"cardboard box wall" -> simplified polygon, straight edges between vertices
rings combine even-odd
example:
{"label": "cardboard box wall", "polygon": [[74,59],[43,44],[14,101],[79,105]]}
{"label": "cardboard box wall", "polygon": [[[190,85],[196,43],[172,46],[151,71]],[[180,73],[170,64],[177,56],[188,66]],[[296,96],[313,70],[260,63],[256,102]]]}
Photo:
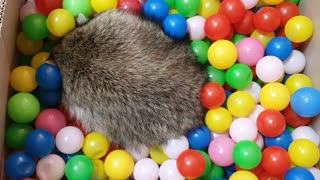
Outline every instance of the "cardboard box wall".
{"label": "cardboard box wall", "polygon": [[[4,166],[5,156],[4,135],[6,123],[6,105],[8,97],[10,91],[9,86],[9,78],[10,72],[15,65],[16,61],[15,40],[17,33],[19,25],[19,7],[23,4],[24,0],[0,0],[0,180],[5,180],[4,170],[3,172]],[[306,75],[307,74],[313,79],[314,85],[317,89],[320,89],[320,19],[320,13],[319,9],[320,5],[320,0],[300,0],[300,5],[301,14],[305,15],[312,19],[314,26],[314,33],[312,39],[304,44],[303,51],[307,60],[307,65],[305,71]],[[314,119],[313,124],[314,129],[320,134],[320,117]]]}

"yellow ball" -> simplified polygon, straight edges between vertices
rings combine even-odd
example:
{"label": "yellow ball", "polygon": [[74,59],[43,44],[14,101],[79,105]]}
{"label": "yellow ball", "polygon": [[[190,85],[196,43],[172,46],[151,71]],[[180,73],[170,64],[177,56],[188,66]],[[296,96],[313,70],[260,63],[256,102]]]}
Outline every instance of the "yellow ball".
{"label": "yellow ball", "polygon": [[211,65],[218,69],[226,69],[232,66],[236,61],[238,57],[237,49],[236,47],[231,41],[227,40],[218,40],[211,44],[210,48],[209,46],[208,55],[208,59]]}
{"label": "yellow ball", "polygon": [[56,10],[51,11],[48,16],[46,22],[47,26],[49,30],[54,36],[61,37],[67,34],[67,33],[75,28],[75,20],[72,14],[68,11],[64,9],[54,9]]}
{"label": "yellow ball", "polygon": [[222,133],[226,132],[229,128],[232,122],[232,116],[228,110],[222,107],[220,107],[216,109],[212,109],[207,112],[205,118],[205,123],[210,130],[215,133]]}
{"label": "yellow ball", "polygon": [[286,80],[285,84],[289,90],[291,94],[291,95],[296,91],[301,88],[306,87],[313,87],[313,83],[311,79],[307,75],[303,74],[293,74]]}
{"label": "yellow ball", "polygon": [[274,82],[272,83],[267,84],[261,89],[260,96],[260,102],[262,106],[266,109],[272,109],[280,111],[284,110],[288,105],[290,101],[290,92],[288,88],[284,85],[280,83],[276,82]]}
{"label": "yellow ball", "polygon": [[33,55],[40,51],[42,48],[43,44],[43,40],[34,41],[30,40],[25,36],[23,32],[20,32],[17,37],[16,40],[16,46],[17,48],[22,54],[27,55]]}
{"label": "yellow ball", "polygon": [[249,171],[244,170],[240,170],[238,171],[237,171],[231,175],[229,180],[258,180],[257,176],[253,173]]}
{"label": "yellow ball", "polygon": [[254,98],[248,92],[242,91],[239,91],[232,93],[229,97],[227,101],[227,107],[229,111],[233,116],[238,117],[246,117],[252,113],[256,105]]}
{"label": "yellow ball", "polygon": [[169,14],[179,14],[177,10],[178,9],[170,9]]}
{"label": "yellow ball", "polygon": [[162,146],[158,146],[154,148],[152,148],[149,150],[150,156],[153,160],[159,164],[161,164],[167,160],[171,159],[163,152],[163,150]]}
{"label": "yellow ball", "polygon": [[43,64],[44,64],[49,57],[49,53],[47,52],[40,52],[38,53],[32,57],[31,64],[32,67],[36,70]]}
{"label": "yellow ball", "polygon": [[311,141],[307,139],[296,139],[298,140],[294,140],[290,145],[288,151],[291,161],[296,165],[301,167],[308,168],[313,167],[319,160],[320,155],[319,153],[319,149],[316,144]]}
{"label": "yellow ball", "polygon": [[134,160],[132,156],[126,151],[122,150],[116,150],[114,151],[113,151],[107,156],[104,164],[104,168],[107,175],[109,177],[112,179],[118,179],[120,180],[128,178],[132,173],[134,168]]}
{"label": "yellow ball", "polygon": [[90,133],[85,137],[84,142],[82,149],[83,153],[91,159],[98,159],[102,157],[106,154],[108,150],[110,145],[109,141],[105,136],[98,132],[93,132],[91,133]]}
{"label": "yellow ball", "polygon": [[255,30],[251,33],[250,37],[256,39],[261,42],[264,47],[265,48],[269,42],[269,41],[275,37],[275,33],[273,32],[266,33],[264,32],[260,32],[259,30]]}
{"label": "yellow ball", "polygon": [[96,160],[92,160],[93,165],[94,167],[94,171],[92,176],[91,179],[98,179],[103,180],[107,179],[107,176],[104,169],[104,165],[103,161],[99,159],[94,159]]}
{"label": "yellow ball", "polygon": [[119,0],[91,0],[91,5],[95,12],[99,13],[104,11],[106,10],[115,9],[117,7],[118,1]]}
{"label": "yellow ball", "polygon": [[285,34],[287,38],[293,42],[300,43],[305,41],[309,39],[312,35],[314,30],[314,26],[312,20],[305,16],[296,16],[294,17],[293,17],[286,23],[285,28]]}
{"label": "yellow ball", "polygon": [[257,4],[256,3],[256,7],[266,6],[269,5],[265,3],[264,0],[259,0]]}
{"label": "yellow ball", "polygon": [[10,84],[12,88],[18,92],[30,92],[36,89],[37,85],[38,85],[36,79],[36,72],[32,67],[26,66],[19,66],[14,69],[13,70],[10,75]]}
{"label": "yellow ball", "polygon": [[266,4],[271,5],[275,5],[279,4],[285,0],[263,0]]}
{"label": "yellow ball", "polygon": [[205,18],[207,18],[212,15],[217,14],[219,12],[220,4],[221,4],[219,0],[201,0],[201,3],[200,8],[198,12],[199,15]]}

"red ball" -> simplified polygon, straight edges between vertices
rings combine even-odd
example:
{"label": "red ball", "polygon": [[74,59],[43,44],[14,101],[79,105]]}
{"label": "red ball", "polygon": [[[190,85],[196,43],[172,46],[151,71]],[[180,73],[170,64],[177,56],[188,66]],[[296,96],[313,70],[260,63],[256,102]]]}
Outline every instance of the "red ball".
{"label": "red ball", "polygon": [[205,33],[210,40],[214,41],[221,39],[224,39],[229,34],[231,29],[232,29],[230,21],[226,15],[222,14],[215,14],[211,16],[209,16],[206,20],[204,28],[205,32]]}
{"label": "red ball", "polygon": [[200,94],[200,101],[203,106],[208,109],[214,109],[220,107],[224,102],[226,98],[226,95],[224,89],[220,84],[214,82],[210,82],[208,83],[202,87]]}
{"label": "red ball", "polygon": [[263,151],[262,156],[262,160],[261,162],[262,166],[267,173],[274,176],[281,176],[286,174],[286,172],[290,169],[291,161],[288,152],[282,148],[277,146],[270,146],[272,147],[268,147]]}
{"label": "red ball", "polygon": [[276,110],[268,109],[263,111],[259,114],[259,115],[257,119],[257,127],[261,134],[267,137],[275,137],[281,135],[284,131],[286,127],[286,120],[282,113]]}
{"label": "red ball", "polygon": [[286,123],[291,126],[295,128],[302,126],[306,126],[307,125],[311,122],[311,118],[307,118],[299,116],[295,113],[290,105],[289,104],[285,110],[284,108],[283,114],[286,120]]}
{"label": "red ball", "polygon": [[177,167],[180,173],[183,177],[192,179],[200,177],[203,173],[205,169],[206,165],[205,158],[199,152],[195,150],[189,149],[190,150],[186,150],[179,155],[177,159]]}
{"label": "red ball", "polygon": [[248,169],[243,169],[236,165],[235,166],[237,171],[240,170],[244,170],[249,171],[253,173],[257,176],[263,172],[263,168],[261,162],[258,166],[252,169],[246,170]]}
{"label": "red ball", "polygon": [[118,9],[119,9],[130,12],[136,14],[140,14],[142,11],[142,7],[140,2],[138,1],[140,0],[119,0],[118,3]]}
{"label": "red ball", "polygon": [[35,125],[36,129],[44,129],[48,131],[54,136],[58,133],[58,131],[67,125],[67,121],[65,116],[62,112],[57,109],[51,108],[47,109],[46,109],[40,112],[35,122]]}
{"label": "red ball", "polygon": [[232,24],[236,23],[243,19],[246,13],[246,10],[244,4],[239,0],[223,0],[221,4],[220,5],[219,9],[219,13],[223,14],[227,16],[231,23]]}
{"label": "red ball", "polygon": [[259,180],[284,180],[284,177],[280,176],[273,176],[264,171],[265,172],[263,172],[258,175]]}
{"label": "red ball", "polygon": [[300,15],[300,11],[298,6],[296,4],[289,1],[285,1],[279,4],[275,7],[280,13],[281,17],[281,21],[280,26],[284,27],[288,20],[295,16],[296,16]]}
{"label": "red ball", "polygon": [[51,11],[55,9],[62,8],[62,0],[35,0],[36,7],[38,11],[44,15],[46,15],[47,16]]}
{"label": "red ball", "polygon": [[245,15],[243,19],[238,22],[234,24],[233,25],[234,31],[237,33],[245,35],[251,34],[255,29],[254,22],[254,13],[252,11],[248,10]]}
{"label": "red ball", "polygon": [[263,7],[255,14],[254,19],[254,24],[257,29],[263,32],[272,32],[276,30],[280,25],[281,20],[281,16],[280,12],[276,9],[272,7]]}

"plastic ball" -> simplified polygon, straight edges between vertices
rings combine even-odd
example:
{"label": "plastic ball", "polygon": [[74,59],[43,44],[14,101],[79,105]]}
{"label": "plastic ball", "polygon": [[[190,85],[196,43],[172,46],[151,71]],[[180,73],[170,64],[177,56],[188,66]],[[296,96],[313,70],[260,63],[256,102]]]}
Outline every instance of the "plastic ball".
{"label": "plastic ball", "polygon": [[256,6],[259,0],[242,0],[240,1],[244,4],[245,8],[249,10],[250,9]]}
{"label": "plastic ball", "polygon": [[226,75],[226,81],[230,87],[235,88],[233,89],[241,90],[246,88],[251,84],[253,77],[253,73],[248,65],[239,63],[236,63],[227,70]]}
{"label": "plastic ball", "polygon": [[207,71],[208,81],[211,82],[215,82],[221,85],[222,87],[225,83],[225,72],[222,70],[217,69],[212,66],[208,66]]}
{"label": "plastic ball", "polygon": [[98,159],[93,159],[95,160],[91,160],[93,164],[94,168],[94,171],[92,176],[91,179],[99,179],[104,180],[102,179],[107,179],[107,176],[104,169],[104,162],[102,160]]}
{"label": "plastic ball", "polygon": [[38,14],[31,14],[33,15],[26,16],[22,24],[22,30],[28,39],[36,41],[36,40],[40,40],[45,38],[48,37],[49,33],[49,31],[46,25],[46,16]]}
{"label": "plastic ball", "polygon": [[204,149],[208,147],[210,142],[211,142],[211,133],[209,129],[205,126],[201,126],[201,127],[193,129],[187,132],[187,137],[189,142],[190,148],[195,149]]}
{"label": "plastic ball", "polygon": [[193,55],[196,57],[197,62],[199,62],[201,64],[206,64],[208,61],[208,55],[207,57],[209,46],[210,48],[210,44],[204,41],[196,40],[191,42],[191,46]]}
{"label": "plastic ball", "polygon": [[306,59],[303,53],[297,50],[293,50],[291,54],[287,59],[283,61],[284,65],[285,73],[290,74],[295,74],[301,72],[305,68],[306,64]]}
{"label": "plastic ball", "polygon": [[35,122],[35,127],[38,129],[44,129],[48,131],[54,136],[63,128],[67,125],[67,121],[65,116],[62,112],[58,110],[53,108],[48,108],[50,109],[46,109],[40,112]]}
{"label": "plastic ball", "polygon": [[62,87],[62,79],[60,71],[58,67],[54,65],[48,64],[42,64],[37,70],[36,75],[36,79],[39,86],[41,88],[48,91],[57,90]]}
{"label": "plastic ball", "polygon": [[261,89],[260,85],[257,83],[253,81],[252,81],[248,87],[242,90],[246,92],[247,92],[254,98],[255,102],[255,103],[259,103],[259,97]]}
{"label": "plastic ball", "polygon": [[64,162],[66,163],[73,157],[77,155],[83,155],[83,152],[81,151],[77,151],[79,152],[68,154],[67,154],[59,152],[58,154],[62,159],[63,157]]}
{"label": "plastic ball", "polygon": [[12,96],[11,96],[7,104],[7,111],[10,118],[14,121],[18,123],[27,123],[33,121],[37,116],[40,111],[40,104],[36,97],[29,93],[18,93]]}
{"label": "plastic ball", "polygon": [[289,104],[290,102],[290,93],[288,89],[285,85],[275,82],[277,83],[271,83],[267,84],[261,89],[260,98],[260,102],[263,107],[267,109],[272,109],[280,111],[284,110]]}
{"label": "plastic ball", "polygon": [[63,175],[64,177],[65,164],[64,160],[59,156],[55,154],[51,154],[49,155],[44,157],[39,160],[36,167],[36,173],[38,178],[41,179],[62,179]]}
{"label": "plastic ball", "polygon": [[311,118],[302,117],[297,115],[293,110],[291,106],[292,105],[288,105],[288,106],[285,110],[284,108],[283,115],[285,116],[287,124],[295,128],[298,127],[307,125],[311,122]]}
{"label": "plastic ball", "polygon": [[231,23],[232,24],[236,23],[243,19],[246,13],[246,10],[244,4],[239,0],[225,0],[221,2],[219,10],[219,13],[226,15]]}
{"label": "plastic ball", "polygon": [[258,180],[257,176],[251,172],[249,171],[243,170],[239,170],[241,171],[238,171],[232,174],[229,180],[245,180],[243,179],[248,180]]}
{"label": "plastic ball", "polygon": [[280,37],[276,37],[270,40],[266,47],[266,55],[269,56],[275,56],[279,58],[279,59],[283,61],[288,58],[291,54],[293,50],[293,47],[291,42],[285,37],[278,36]]}
{"label": "plastic ball", "polygon": [[151,148],[149,151],[150,156],[153,160],[159,164],[161,164],[167,160],[171,159],[163,152],[163,150],[162,146],[158,146],[154,148]]}
{"label": "plastic ball", "polygon": [[293,140],[302,139],[307,139],[311,141],[317,145],[318,147],[320,143],[320,138],[316,131],[309,126],[300,126],[293,130],[292,134]]}
{"label": "plastic ball", "polygon": [[34,0],[29,0],[25,2],[26,3],[21,6],[23,7],[21,7],[19,12],[20,22],[23,22],[25,17],[31,15],[31,14],[35,14],[38,13]]}
{"label": "plastic ball", "polygon": [[268,43],[271,39],[275,37],[275,33],[273,32],[262,32],[256,29],[257,30],[255,30],[251,33],[250,37],[254,38],[260,41],[264,47],[266,47]]}
{"label": "plastic ball", "polygon": [[251,33],[255,30],[254,21],[254,13],[252,11],[248,10],[247,10],[244,16],[241,20],[236,23],[233,24],[234,31],[237,33],[247,35]]}
{"label": "plastic ball", "polygon": [[262,159],[262,153],[258,145],[254,142],[248,140],[244,140],[237,143],[234,148],[232,154],[235,164],[241,168],[244,169],[249,170],[247,169],[252,169],[258,166]]}
{"label": "plastic ball", "polygon": [[200,8],[200,0],[176,0],[176,8],[180,14],[186,17],[190,17],[196,15],[198,12]]}
{"label": "plastic ball", "polygon": [[46,23],[49,30],[52,34],[58,37],[62,37],[75,28],[75,20],[72,14],[68,11],[64,9],[56,9],[52,11],[51,11],[47,18]]}
{"label": "plastic ball", "polygon": [[162,145],[163,151],[169,158],[173,159],[177,159],[180,154],[184,151],[188,149],[189,149],[189,144],[188,140],[185,136],[181,136],[177,138],[170,139],[164,144]]}
{"label": "plastic ball", "polygon": [[180,173],[178,170],[177,165],[177,161],[172,159],[165,161],[160,167],[159,172],[159,176],[161,180],[173,180],[171,179],[179,180],[183,180],[185,179]]}
{"label": "plastic ball", "polygon": [[138,1],[140,0],[119,0],[118,3],[117,8],[124,11],[130,12],[134,14],[140,14],[142,11],[142,6],[140,2]]}
{"label": "plastic ball", "polygon": [[70,180],[89,179],[90,179],[93,174],[94,170],[94,167],[92,161],[87,157],[83,155],[77,155],[73,157],[66,163],[65,169],[65,173],[66,177]]}
{"label": "plastic ball", "polygon": [[206,35],[204,31],[204,26],[206,19],[201,16],[194,16],[187,19],[187,20],[189,36],[191,40],[202,40]]}
{"label": "plastic ball", "polygon": [[91,159],[98,159],[104,156],[107,152],[109,148],[110,144],[108,140],[105,136],[100,133],[96,132],[91,132],[93,133],[90,133],[85,137],[83,147],[82,145],[82,150],[84,154],[85,155]]}
{"label": "plastic ball", "polygon": [[278,57],[274,56],[265,56],[262,58],[257,62],[255,70],[258,77],[261,81],[269,83],[270,82],[275,82],[281,78],[284,74],[284,66],[282,62]]}
{"label": "plastic ball", "polygon": [[280,12],[276,9],[272,7],[263,7],[255,14],[254,19],[254,24],[257,29],[263,32],[272,32],[276,30],[280,25],[281,20],[281,16]]}
{"label": "plastic ball", "polygon": [[254,99],[248,92],[242,91],[238,91],[233,93],[229,96],[227,103],[227,108],[232,115],[236,117],[245,117],[249,115],[254,109],[256,104]]}
{"label": "plastic ball", "polygon": [[159,167],[157,163],[153,160],[149,158],[145,158],[136,162],[135,167],[134,165],[133,175],[136,180],[146,180],[144,179],[153,180],[157,180],[159,175]]}
{"label": "plastic ball", "polygon": [[251,112],[249,116],[247,116],[247,117],[255,122],[256,122],[258,117],[261,112],[265,110],[265,109],[262,105],[258,104],[257,104],[254,109],[252,113]]}
{"label": "plastic ball", "polygon": [[114,150],[116,151],[112,151],[107,157],[105,161],[104,167],[106,172],[107,176],[113,179],[125,179],[129,177],[132,173],[134,169],[134,160],[131,155],[127,152],[123,150]]}
{"label": "plastic ball", "polygon": [[12,70],[12,71],[10,75],[10,84],[13,89],[18,92],[30,92],[34,90],[35,90],[38,85],[36,79],[36,72],[32,67],[26,66],[19,66]]}
{"label": "plastic ball", "polygon": [[[147,19],[158,22],[162,22],[168,15],[169,11],[169,7],[165,0],[152,0],[145,2],[143,5],[143,9],[144,15],[145,15]],[[179,17],[178,21],[178,23],[180,19],[181,20]],[[173,17],[177,18],[176,16]],[[183,19],[185,19],[184,17]]]}
{"label": "plastic ball", "polygon": [[307,169],[300,167],[296,167],[291,169],[287,172],[287,173],[284,178],[284,180],[302,180],[306,179],[311,180],[316,180],[314,176],[313,176],[311,172],[310,173]]}
{"label": "plastic ball", "polygon": [[221,4],[219,0],[201,0],[200,8],[198,12],[199,15],[205,18],[207,18],[212,15],[215,14],[217,14],[219,10],[220,4]]}
{"label": "plastic ball", "polygon": [[261,150],[264,149],[265,144],[264,143],[264,137],[259,133],[258,132],[257,136],[254,141],[259,147]]}
{"label": "plastic ball", "polygon": [[200,177],[203,173],[205,169],[206,165],[205,159],[198,151],[190,149],[191,150],[187,150],[182,153],[181,153],[177,159],[177,167],[180,174],[186,178],[196,178]]}
{"label": "plastic ball", "polygon": [[223,70],[228,68],[232,66],[236,61],[238,57],[237,49],[235,45],[230,41],[226,40],[218,40],[211,44],[210,48],[209,46],[208,55],[208,59],[210,64],[215,68]]}
{"label": "plastic ball", "polygon": [[285,83],[286,87],[288,87],[289,90],[291,95],[295,93],[298,90],[305,87],[309,87],[311,88],[313,87],[313,83],[311,79],[311,78],[304,74],[294,74],[290,76]]}
{"label": "plastic ball", "polygon": [[205,117],[205,123],[208,128],[213,132],[218,133],[222,133],[226,132],[229,128],[232,122],[232,116],[228,110],[222,107],[219,107],[219,108],[208,110]]}
{"label": "plastic ball", "polygon": [[17,37],[16,40],[16,46],[19,52],[20,52],[25,55],[33,55],[40,51],[43,45],[43,40],[41,40],[33,41],[28,39],[23,32],[20,32]]}
{"label": "plastic ball", "polygon": [[236,118],[232,123],[229,130],[230,136],[235,142],[239,142],[245,140],[249,140],[254,141],[256,138],[258,134],[258,131],[256,123],[250,119],[246,118]]}
{"label": "plastic ball", "polygon": [[25,140],[26,138],[33,129],[33,128],[31,125],[27,124],[15,123],[11,123],[6,129],[5,134],[5,138],[6,146],[7,144],[10,148],[17,149],[24,149]]}
{"label": "plastic ball", "polygon": [[223,136],[213,139],[211,142],[208,149],[208,153],[212,162],[213,162],[218,165],[224,167],[232,165],[234,162],[232,156],[232,152],[235,145],[235,142],[230,138],[226,136]]}
{"label": "plastic ball", "polygon": [[37,70],[38,68],[39,67],[47,61],[49,57],[49,52],[40,52],[36,54],[32,57],[31,64],[31,65],[33,69]]}
{"label": "plastic ball", "polygon": [[205,152],[201,150],[197,150],[197,152],[199,152],[205,160],[205,167],[204,171],[199,178],[200,179],[205,177],[209,175],[212,168],[212,162],[208,154],[208,153]]}
{"label": "plastic ball", "polygon": [[320,170],[318,168],[314,167],[310,168],[307,169],[312,173],[313,177],[314,175],[315,180],[320,178]]}
{"label": "plastic ball", "polygon": [[267,137],[274,137],[278,136],[282,134],[286,127],[286,122],[285,118],[282,114],[281,112],[275,110],[269,109],[267,109],[260,113],[257,120],[257,127],[258,129],[261,134]]}
{"label": "plastic ball", "polygon": [[256,39],[248,37],[249,38],[245,38],[242,40],[237,44],[238,56],[238,62],[241,63],[245,64],[249,66],[253,66],[257,64],[257,63],[264,55],[264,48],[261,42]]}
{"label": "plastic ball", "polygon": [[49,131],[41,129],[36,129],[29,133],[25,141],[25,148],[27,153],[34,157],[44,157],[50,154],[53,150],[55,146],[55,141],[53,136]]}
{"label": "plastic ball", "polygon": [[313,117],[319,114],[320,112],[320,108],[318,105],[320,102],[320,93],[317,89],[309,87],[305,87],[299,89],[292,95],[290,104],[294,112],[298,115],[302,117]]}
{"label": "plastic ball", "polygon": [[296,139],[298,140],[294,140],[290,145],[288,151],[291,161],[297,166],[308,168],[313,167],[319,160],[319,151],[318,147],[315,143],[310,140],[306,139]]}
{"label": "plastic ball", "polygon": [[91,5],[93,9],[96,13],[98,13],[108,10],[117,8],[118,2],[118,0],[91,0]]}
{"label": "plastic ball", "polygon": [[35,0],[35,5],[36,3],[37,10],[46,16],[52,11],[52,10],[57,9],[62,7],[62,0]]}
{"label": "plastic ball", "polygon": [[214,14],[207,18],[205,24],[205,31],[206,35],[209,39],[213,41],[220,40],[226,38],[232,29],[231,28],[231,23],[227,16],[223,14]]}
{"label": "plastic ball", "polygon": [[296,16],[294,17],[293,17],[289,20],[288,21],[285,26],[285,34],[287,38],[293,42],[298,43],[303,42],[309,39],[312,35],[314,30],[314,26],[312,20],[305,16]]}
{"label": "plastic ball", "polygon": [[91,14],[93,10],[90,3],[90,0],[63,0],[62,6],[63,8],[64,9],[68,11],[75,17],[76,17],[80,14],[85,15],[83,16],[89,17]]}
{"label": "plastic ball", "polygon": [[63,128],[56,134],[56,146],[60,152],[67,154],[71,154],[76,152],[80,150],[83,145],[84,141],[84,137],[80,129],[77,128],[72,126],[67,126]]}
{"label": "plastic ball", "polygon": [[290,169],[291,161],[288,152],[284,149],[280,147],[274,147],[268,147],[263,151],[262,155],[262,159],[261,163],[264,170],[269,174],[275,176],[280,176],[286,174],[286,172]]}
{"label": "plastic ball", "polygon": [[283,133],[276,137],[265,137],[265,143],[267,147],[275,146],[280,147],[286,150],[288,150],[290,144],[292,143],[293,139],[292,135],[291,134],[288,130],[284,130]]}
{"label": "plastic ball", "polygon": [[246,38],[247,38],[247,36],[240,34],[236,33],[236,35],[235,33],[231,40],[236,46],[240,43],[239,42]]}
{"label": "plastic ball", "polygon": [[59,90],[49,91],[45,90],[41,88],[39,88],[36,90],[36,94],[35,94],[39,101],[41,105],[42,105],[49,108],[52,107],[56,107],[61,103],[62,97],[62,93],[60,89]]}
{"label": "plastic ball", "polygon": [[275,7],[280,12],[281,16],[281,26],[284,27],[288,20],[295,16],[298,16],[300,13],[299,7],[295,4],[289,1],[286,1],[279,4]]}
{"label": "plastic ball", "polygon": [[7,158],[4,163],[4,171],[6,176],[13,179],[20,179],[28,177],[32,177],[34,173],[36,168],[36,164],[32,157],[27,154],[28,153],[22,152],[15,152],[17,153],[10,154]]}
{"label": "plastic ball", "polygon": [[187,20],[182,16],[178,14],[172,14],[165,17],[165,19],[163,21],[163,29],[165,34],[169,37],[175,40],[181,40],[185,38],[188,31],[188,27]]}
{"label": "plastic ball", "polygon": [[200,101],[203,106],[208,109],[214,109],[220,107],[224,102],[226,97],[225,92],[223,88],[220,84],[213,82],[209,82],[203,86],[200,92]]}

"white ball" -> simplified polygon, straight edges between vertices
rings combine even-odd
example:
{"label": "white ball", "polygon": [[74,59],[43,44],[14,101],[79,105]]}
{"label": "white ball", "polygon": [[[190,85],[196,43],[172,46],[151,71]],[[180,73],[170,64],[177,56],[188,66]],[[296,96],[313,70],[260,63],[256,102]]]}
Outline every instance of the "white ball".
{"label": "white ball", "polygon": [[252,95],[252,96],[257,104],[258,102],[259,104],[259,98],[261,90],[261,88],[259,84],[253,81],[252,82],[246,89],[245,87],[244,91],[245,91]]}
{"label": "white ball", "polygon": [[187,19],[187,20],[189,36],[191,40],[202,40],[206,35],[204,29],[205,21],[207,20],[201,16],[194,16]]}
{"label": "white ball", "polygon": [[293,130],[292,134],[293,140],[302,139],[307,139],[313,142],[318,146],[319,146],[320,140],[319,134],[313,130],[310,126],[300,126]]}
{"label": "white ball", "polygon": [[259,133],[258,134],[255,140],[254,140],[257,145],[258,145],[261,150],[263,149],[264,145],[264,140],[263,136]]}
{"label": "white ball", "polygon": [[265,56],[259,60],[256,65],[256,73],[259,79],[263,81],[264,82],[270,83],[271,82],[275,82],[281,78],[284,74],[284,65],[283,63],[278,57],[274,56]]}
{"label": "white ball", "polygon": [[211,132],[212,138],[212,140],[222,136],[227,137],[231,136],[229,135],[229,131],[227,131],[223,133],[219,133]]}
{"label": "white ball", "polygon": [[306,65],[306,61],[305,57],[303,53],[297,50],[293,50],[290,56],[284,61],[283,60],[285,73],[289,74],[293,74],[300,73],[304,69]]}
{"label": "white ball", "polygon": [[71,126],[67,126],[63,128],[56,134],[55,142],[56,140],[56,146],[59,151],[66,154],[71,154],[76,152],[80,150],[83,145],[84,141],[84,136],[80,129],[76,128],[78,127]]}
{"label": "white ball", "polygon": [[173,159],[177,159],[180,154],[184,151],[188,149],[189,149],[189,144],[188,139],[184,136],[180,136],[180,137],[173,139],[168,140],[168,142],[162,145],[163,151],[169,158]]}
{"label": "white ball", "polygon": [[59,156],[55,154],[51,154],[49,155],[44,157],[39,160],[36,167],[36,173],[38,178],[41,179],[45,180],[48,179],[62,179],[62,178],[64,175],[65,167],[65,163],[63,159]]}
{"label": "white ball", "polygon": [[125,150],[129,152],[131,154],[135,161],[137,161],[141,159],[146,158],[149,156],[149,149],[145,146],[140,146],[139,149],[130,149],[126,148]]}
{"label": "white ball", "polygon": [[314,175],[315,180],[320,180],[320,170],[318,168],[312,167],[307,169],[312,173],[313,177]]}
{"label": "white ball", "polygon": [[256,6],[259,0],[241,0],[245,7],[245,9],[250,9]]}
{"label": "white ball", "polygon": [[244,140],[249,140],[254,141],[256,138],[258,134],[258,130],[255,122],[252,120],[248,118],[238,118],[234,120],[231,125],[229,131],[231,138],[236,142],[238,142]]}
{"label": "white ball", "polygon": [[255,108],[252,113],[247,117],[252,120],[256,123],[257,119],[261,112],[265,110],[265,109],[262,105],[258,104],[255,106]]}
{"label": "white ball", "polygon": [[149,158],[143,158],[136,162],[133,173],[135,180],[157,180],[159,176],[159,167],[157,163],[153,160]]}
{"label": "white ball", "polygon": [[159,175],[161,180],[184,180],[184,178],[180,173],[178,170],[176,160],[167,160],[160,166]]}

